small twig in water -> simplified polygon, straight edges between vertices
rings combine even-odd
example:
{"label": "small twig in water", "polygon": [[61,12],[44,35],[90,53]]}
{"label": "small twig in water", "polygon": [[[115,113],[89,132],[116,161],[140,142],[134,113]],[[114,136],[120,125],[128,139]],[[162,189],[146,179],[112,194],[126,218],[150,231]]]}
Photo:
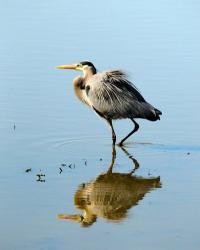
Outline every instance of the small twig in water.
{"label": "small twig in water", "polygon": [[72,168],[72,166],[71,168],[72,164],[68,165],[68,166],[71,170]]}
{"label": "small twig in water", "polygon": [[31,170],[33,169],[29,168],[24,171],[27,173],[33,171]]}
{"label": "small twig in water", "polygon": [[67,165],[64,163],[61,164],[62,167],[66,167]]}

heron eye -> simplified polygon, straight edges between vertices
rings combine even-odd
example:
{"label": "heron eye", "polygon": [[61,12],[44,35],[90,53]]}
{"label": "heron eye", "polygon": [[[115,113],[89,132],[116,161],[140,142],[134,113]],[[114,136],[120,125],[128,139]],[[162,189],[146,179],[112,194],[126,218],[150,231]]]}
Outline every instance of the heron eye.
{"label": "heron eye", "polygon": [[82,67],[82,64],[77,64],[77,67]]}

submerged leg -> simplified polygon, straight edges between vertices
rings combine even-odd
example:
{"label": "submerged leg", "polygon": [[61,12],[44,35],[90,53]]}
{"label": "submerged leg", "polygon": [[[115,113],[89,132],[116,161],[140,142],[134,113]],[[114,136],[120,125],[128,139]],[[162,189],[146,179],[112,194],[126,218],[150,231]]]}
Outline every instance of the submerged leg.
{"label": "submerged leg", "polygon": [[112,137],[113,145],[115,145],[116,141],[116,135],[112,124],[112,120],[111,119],[107,119],[109,125],[110,125],[112,132]]}
{"label": "submerged leg", "polygon": [[139,167],[140,166],[139,163],[127,150],[122,146],[121,148],[129,158],[130,159],[133,161],[134,165],[133,171],[132,169],[131,172],[128,174],[132,175]]}
{"label": "submerged leg", "polygon": [[116,156],[116,151],[115,146],[113,143],[112,150],[112,160],[107,172],[107,174],[112,174],[112,170],[115,162]]}
{"label": "submerged leg", "polygon": [[118,145],[121,146],[123,145],[124,141],[139,129],[139,125],[135,120],[131,118],[131,119],[133,122],[135,126],[133,130],[123,139],[121,141]]}

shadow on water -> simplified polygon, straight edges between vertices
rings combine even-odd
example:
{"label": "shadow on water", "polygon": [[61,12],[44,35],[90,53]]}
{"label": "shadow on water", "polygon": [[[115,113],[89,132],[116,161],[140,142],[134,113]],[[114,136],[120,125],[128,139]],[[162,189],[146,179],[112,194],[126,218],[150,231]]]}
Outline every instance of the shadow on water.
{"label": "shadow on water", "polygon": [[153,177],[149,178],[133,175],[139,167],[139,163],[137,161],[133,156],[129,154],[127,150],[123,148],[122,149],[129,158],[134,164],[134,168],[128,173],[114,173],[113,169],[115,162],[116,156],[116,152],[115,147],[113,147],[112,154],[112,160],[110,164],[106,173],[102,173],[88,183],[84,183],[79,186],[74,196],[74,203],[77,208],[84,212],[81,214],[59,214],[58,217],[60,219],[70,220],[78,222],[83,226],[89,226],[96,222],[97,218],[100,217],[105,219],[109,221],[117,222],[121,221],[127,217],[128,210],[132,207],[138,205],[138,202],[143,199],[145,195],[156,188],[161,188],[160,177]]}

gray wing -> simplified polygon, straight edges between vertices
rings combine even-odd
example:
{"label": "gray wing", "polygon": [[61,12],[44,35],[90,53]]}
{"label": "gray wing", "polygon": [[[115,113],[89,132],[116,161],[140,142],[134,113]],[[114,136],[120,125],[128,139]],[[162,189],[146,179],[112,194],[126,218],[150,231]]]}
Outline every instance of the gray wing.
{"label": "gray wing", "polygon": [[147,103],[136,87],[129,81],[127,80],[126,76],[122,71],[118,70],[114,70],[108,72],[108,71],[96,74],[86,83],[86,93],[90,102],[94,109],[104,116],[112,119],[129,118],[142,118],[151,119],[155,118],[156,113],[154,107]]}

